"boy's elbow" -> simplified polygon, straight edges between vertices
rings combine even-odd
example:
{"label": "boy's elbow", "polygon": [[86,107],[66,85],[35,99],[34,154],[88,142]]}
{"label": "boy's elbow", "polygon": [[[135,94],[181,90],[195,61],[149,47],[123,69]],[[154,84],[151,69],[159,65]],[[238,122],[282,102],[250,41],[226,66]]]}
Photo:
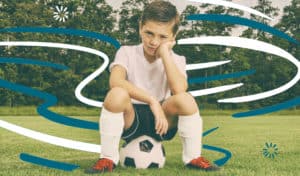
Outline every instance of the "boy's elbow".
{"label": "boy's elbow", "polygon": [[109,81],[109,85],[110,89],[117,87],[125,88],[125,81],[123,80],[117,80],[113,81]]}
{"label": "boy's elbow", "polygon": [[178,84],[178,85],[171,88],[171,91],[173,95],[180,94],[186,92],[188,87],[187,83],[182,83],[184,84]]}
{"label": "boy's elbow", "polygon": [[119,87],[120,85],[119,86],[119,81],[114,81],[110,80],[109,83],[110,90],[111,89],[115,87]]}
{"label": "boy's elbow", "polygon": [[174,90],[172,91],[171,89],[172,95],[177,95],[185,92],[186,91],[180,90]]}

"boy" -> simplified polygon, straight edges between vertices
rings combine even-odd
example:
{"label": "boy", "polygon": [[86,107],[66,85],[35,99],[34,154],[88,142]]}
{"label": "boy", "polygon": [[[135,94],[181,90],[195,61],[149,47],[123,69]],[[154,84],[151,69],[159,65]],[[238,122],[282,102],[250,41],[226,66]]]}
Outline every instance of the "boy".
{"label": "boy", "polygon": [[187,167],[209,171],[219,169],[218,167],[210,164],[207,160],[200,156],[201,152],[202,124],[202,119],[199,114],[198,107],[194,99],[190,94],[186,92],[188,86],[187,79],[185,57],[176,54],[171,50],[175,44],[175,39],[179,23],[179,16],[176,7],[170,3],[165,1],[154,1],[147,6],[144,10],[139,23],[139,34],[143,43],[135,46],[124,46],[119,49],[115,57],[114,61],[110,66],[110,89],[104,101],[100,121],[100,125],[101,145],[102,149],[100,158],[93,167],[86,170],[87,173],[111,172],[116,166],[119,160],[119,142],[121,137],[127,142],[142,135],[148,135],[159,141],[172,139],[175,135],[177,131],[182,139],[183,151],[182,155],[183,161]]}

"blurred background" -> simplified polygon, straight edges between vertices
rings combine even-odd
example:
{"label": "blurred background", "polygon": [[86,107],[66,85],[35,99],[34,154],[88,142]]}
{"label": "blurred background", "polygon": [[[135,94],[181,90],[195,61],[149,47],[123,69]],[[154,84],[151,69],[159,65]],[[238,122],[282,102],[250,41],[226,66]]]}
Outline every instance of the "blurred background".
{"label": "blurred background", "polygon": [[[23,27],[42,27],[78,29],[96,32],[115,38],[123,45],[139,44],[138,27],[138,21],[143,7],[151,0],[91,0],[87,1],[81,0],[0,0],[0,28]],[[299,83],[284,93],[262,100],[249,103],[235,104],[218,104],[217,100],[222,98],[248,95],[274,89],[290,81],[295,75],[297,70],[295,66],[284,59],[270,54],[244,49],[210,45],[190,46],[175,46],[174,51],[179,54],[185,56],[188,64],[201,63],[212,61],[231,60],[228,64],[212,68],[187,72],[190,78],[208,77],[250,70],[256,70],[255,74],[238,78],[212,81],[189,85],[189,91],[241,82],[245,85],[235,90],[196,98],[201,108],[212,109],[253,109],[275,104],[291,99],[300,95],[300,87]],[[234,0],[233,2],[253,8],[275,19],[272,21],[247,14],[235,9],[218,6],[178,0],[169,0],[177,6],[181,14],[181,26],[176,40],[190,37],[205,36],[238,36],[255,39],[273,44],[289,52],[296,58],[300,58],[300,46],[286,40],[252,28],[248,28],[230,24],[205,21],[189,21],[184,18],[192,14],[226,14],[248,18],[275,27],[300,41],[300,1],[296,0],[281,1],[277,0],[260,0],[256,1],[248,0]],[[74,94],[75,87],[87,76],[101,66],[103,59],[91,54],[71,50],[39,47],[0,46],[0,57],[4,58],[13,57],[34,59],[66,65],[71,69],[64,71],[32,65],[24,65],[5,63],[0,63],[0,78],[4,80],[34,88],[57,96],[59,106],[86,106],[77,100]],[[102,41],[76,36],[57,34],[27,33],[0,32],[0,41],[32,41],[66,43],[94,48],[106,53],[112,61],[117,50],[113,45]],[[29,106],[35,106],[41,104],[42,100],[11,91],[0,87],[0,106],[6,107]],[[109,88],[108,84],[109,72],[107,70],[87,86],[83,91],[83,95],[89,98],[102,101]]]}

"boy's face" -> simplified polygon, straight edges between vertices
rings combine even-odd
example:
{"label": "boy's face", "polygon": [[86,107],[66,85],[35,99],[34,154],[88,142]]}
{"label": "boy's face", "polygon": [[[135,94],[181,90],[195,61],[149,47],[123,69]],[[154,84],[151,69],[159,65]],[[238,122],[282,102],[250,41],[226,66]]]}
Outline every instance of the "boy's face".
{"label": "boy's face", "polygon": [[140,25],[139,31],[140,35],[143,45],[145,57],[152,60],[156,58],[156,52],[160,45],[165,42],[175,40],[175,35],[174,35],[172,30],[175,22],[174,21],[168,22],[167,23],[149,20],[150,21],[146,21],[144,25]]}

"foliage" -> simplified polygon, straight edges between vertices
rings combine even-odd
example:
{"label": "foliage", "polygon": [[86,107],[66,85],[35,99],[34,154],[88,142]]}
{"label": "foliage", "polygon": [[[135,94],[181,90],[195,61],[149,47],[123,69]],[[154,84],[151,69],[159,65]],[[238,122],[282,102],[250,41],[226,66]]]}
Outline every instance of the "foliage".
{"label": "foliage", "polygon": [[[48,27],[81,29],[101,33],[115,38],[123,44],[136,44],[140,43],[138,32],[138,23],[143,7],[152,0],[124,0],[119,10],[115,10],[103,0],[91,0],[87,1],[79,0],[66,1],[56,0],[28,0],[24,1],[14,0],[0,0],[0,28],[19,27]],[[197,46],[175,46],[175,52],[186,57],[188,64],[224,60],[231,60],[231,63],[219,67],[188,72],[189,78],[204,77],[226,74],[253,69],[257,70],[255,74],[239,78],[214,81],[189,85],[189,90],[193,90],[213,87],[240,82],[245,84],[242,88],[214,95],[197,98],[199,105],[203,104],[224,109],[237,108],[250,109],[275,104],[299,96],[300,92],[299,83],[285,93],[264,100],[252,103],[236,104],[217,104],[217,100],[226,97],[231,97],[251,94],[274,89],[288,82],[296,73],[296,68],[290,63],[281,58],[269,54],[243,49],[220,46],[201,45]],[[46,61],[65,65],[71,69],[63,71],[39,66],[4,63],[0,64],[0,77],[5,80],[37,89],[57,96],[59,105],[78,106],[83,105],[74,97],[74,91],[77,85],[87,76],[97,69],[103,62],[102,58],[95,57],[95,55],[70,50],[40,47],[7,47],[0,47],[0,57],[15,57]],[[230,35],[236,26],[231,24],[202,21],[189,21],[185,19],[186,15],[203,13],[226,14],[240,16],[241,12],[233,9],[204,4],[200,6],[190,5],[185,8],[181,15],[181,26],[176,39],[199,36]],[[65,43],[89,47],[101,50],[109,56],[110,60],[114,58],[117,48],[107,43],[92,39],[68,35],[33,33],[18,33],[8,32],[0,34],[0,41],[33,41]],[[300,27],[298,22],[300,17],[299,1],[293,0],[291,5],[285,7],[283,17],[275,27],[300,40]],[[264,41],[282,48],[293,54],[296,58],[300,58],[300,46],[248,27],[240,36]],[[0,87],[0,105],[7,106],[39,105],[43,102],[39,99],[15,92]],[[109,71],[105,70],[103,74],[88,85],[82,92],[84,96],[97,100],[103,100],[108,88]],[[278,15],[278,9],[274,8],[270,0],[260,0],[254,8],[272,17]],[[64,23],[53,18],[53,12],[57,11],[56,6],[67,7],[68,17]],[[252,19],[268,24],[268,21],[256,16],[251,16]]]}

